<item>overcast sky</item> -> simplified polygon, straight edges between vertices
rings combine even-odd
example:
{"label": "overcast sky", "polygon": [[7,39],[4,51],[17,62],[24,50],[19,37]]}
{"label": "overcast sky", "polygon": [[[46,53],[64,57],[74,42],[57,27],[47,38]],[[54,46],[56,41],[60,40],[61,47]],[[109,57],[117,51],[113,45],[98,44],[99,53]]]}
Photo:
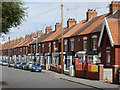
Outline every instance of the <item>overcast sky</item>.
{"label": "overcast sky", "polygon": [[[5,42],[6,41],[8,41],[8,37],[12,38],[10,39],[12,40],[18,38],[23,37],[27,34],[34,33],[32,32],[37,32],[39,30],[43,30],[43,32],[46,30],[44,30],[46,26],[52,26],[54,31],[54,27],[56,22],[60,22],[60,7],[61,3],[63,3],[64,15],[64,28],[66,25],[68,17],[69,18],[75,18],[77,21],[77,23],[81,21],[82,20],[86,19],[86,13],[88,9],[96,9],[98,13],[98,16],[109,12],[109,10],[108,6],[111,0],[97,0],[98,2],[93,2],[96,0],[85,0],[82,2],[83,0],[62,0],[64,1],[58,0],[54,0],[54,3],[53,0],[44,0],[44,3],[43,0],[34,0],[34,3],[33,0],[24,0],[25,2],[25,7],[28,7],[28,17],[26,17],[26,20],[21,24],[23,25],[16,27],[18,28],[11,28],[10,32],[9,33],[5,35],[3,34]],[[4,39],[0,38],[1,41]],[[103,1],[105,2],[102,2]]]}

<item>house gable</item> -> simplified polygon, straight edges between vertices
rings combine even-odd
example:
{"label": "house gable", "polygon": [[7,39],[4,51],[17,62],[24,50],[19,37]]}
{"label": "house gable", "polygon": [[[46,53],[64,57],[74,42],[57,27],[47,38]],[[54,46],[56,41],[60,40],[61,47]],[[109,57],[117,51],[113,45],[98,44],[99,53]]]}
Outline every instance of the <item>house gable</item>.
{"label": "house gable", "polygon": [[112,36],[106,19],[105,17],[102,29],[99,40],[98,45],[98,47],[100,47],[103,36],[103,34],[106,26],[106,30],[110,41],[112,48],[114,45],[114,44]]}

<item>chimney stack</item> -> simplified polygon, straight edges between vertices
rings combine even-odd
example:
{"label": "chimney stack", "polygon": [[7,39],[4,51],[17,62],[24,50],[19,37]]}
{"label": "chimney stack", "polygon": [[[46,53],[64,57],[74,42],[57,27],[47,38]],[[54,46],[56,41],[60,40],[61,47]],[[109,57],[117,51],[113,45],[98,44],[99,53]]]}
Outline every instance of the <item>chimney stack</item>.
{"label": "chimney stack", "polygon": [[16,42],[19,42],[19,39],[17,37]]}
{"label": "chimney stack", "polygon": [[24,41],[24,38],[22,37],[20,37],[20,42]]}
{"label": "chimney stack", "polygon": [[30,35],[26,35],[25,38],[25,40],[30,39]]}
{"label": "chimney stack", "polygon": [[51,27],[46,27],[45,31],[45,35],[46,34],[50,32],[52,32],[52,27],[50,26]]}
{"label": "chimney stack", "polygon": [[92,18],[97,16],[97,14],[96,10],[90,9],[88,9],[88,12],[86,14],[87,17],[87,21],[91,19]]}
{"label": "chimney stack", "polygon": [[110,5],[109,6],[109,13],[111,14],[115,12],[116,10],[120,10],[120,1],[112,1]]}
{"label": "chimney stack", "polygon": [[55,31],[60,30],[61,26],[61,23],[56,23],[55,26]]}
{"label": "chimney stack", "polygon": [[37,31],[37,36],[39,36],[43,35],[42,29],[41,31]]}
{"label": "chimney stack", "polygon": [[30,38],[32,38],[36,37],[36,34],[35,33],[31,33]]}
{"label": "chimney stack", "polygon": [[69,28],[71,26],[76,24],[76,20],[73,18],[69,18],[67,22],[67,28]]}

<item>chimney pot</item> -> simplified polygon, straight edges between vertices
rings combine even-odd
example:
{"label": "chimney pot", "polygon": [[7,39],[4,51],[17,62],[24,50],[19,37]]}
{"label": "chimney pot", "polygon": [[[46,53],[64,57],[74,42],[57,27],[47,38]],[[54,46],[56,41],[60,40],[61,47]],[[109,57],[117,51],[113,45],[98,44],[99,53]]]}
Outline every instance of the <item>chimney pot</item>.
{"label": "chimney pot", "polygon": [[71,26],[76,24],[76,22],[75,18],[69,18],[67,22],[67,28],[69,28]]}
{"label": "chimney pot", "polygon": [[86,14],[87,17],[87,21],[91,19],[92,18],[97,16],[97,14],[96,10],[90,9],[88,9],[88,12]]}

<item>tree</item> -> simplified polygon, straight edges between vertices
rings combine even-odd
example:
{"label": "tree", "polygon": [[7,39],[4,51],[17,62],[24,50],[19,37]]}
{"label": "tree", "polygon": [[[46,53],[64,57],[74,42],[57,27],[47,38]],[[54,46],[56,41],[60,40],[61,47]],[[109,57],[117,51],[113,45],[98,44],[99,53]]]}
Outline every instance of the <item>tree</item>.
{"label": "tree", "polygon": [[0,8],[2,11],[2,18],[0,18],[0,19],[2,22],[2,31],[1,29],[0,33],[5,33],[5,35],[8,31],[9,33],[10,28],[14,27],[18,27],[16,26],[23,24],[21,23],[25,20],[25,16],[27,16],[27,11],[26,13],[27,8],[25,6],[24,8],[24,3],[20,2],[0,2],[1,6]]}

